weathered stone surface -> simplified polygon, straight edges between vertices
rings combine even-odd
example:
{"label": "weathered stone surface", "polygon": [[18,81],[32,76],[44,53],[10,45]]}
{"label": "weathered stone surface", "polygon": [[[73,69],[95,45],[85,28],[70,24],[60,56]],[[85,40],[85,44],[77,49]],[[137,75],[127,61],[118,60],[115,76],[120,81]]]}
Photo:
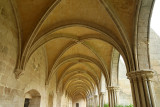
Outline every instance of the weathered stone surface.
{"label": "weathered stone surface", "polygon": [[160,105],[159,101],[160,99],[160,92],[159,94],[160,87],[160,83],[159,85],[160,81],[160,71],[159,73],[160,69],[160,65],[159,67],[160,63],[160,53],[159,55],[160,51],[159,52],[160,48],[160,45],[159,47],[160,42],[160,38],[159,35],[155,34],[157,33],[152,30],[154,29],[150,29],[150,44],[149,42],[150,51],[149,49],[150,55],[151,67],[154,71],[155,69],[155,74],[153,80],[155,92],[155,96],[157,100],[156,101],[157,105]]}
{"label": "weathered stone surface", "polygon": [[1,97],[4,93],[4,87],[0,86],[0,95]]}
{"label": "weathered stone surface", "polygon": [[[110,95],[113,97],[112,102],[117,102],[118,95],[120,99],[119,104],[123,104],[123,105],[132,103],[130,84],[126,77],[126,73],[132,72],[130,70],[144,69],[145,68],[150,69],[150,61],[151,63],[151,68],[156,70],[153,80],[154,84],[155,94],[158,100],[160,100],[160,84],[159,86],[160,76],[159,72],[160,68],[160,50],[160,46],[159,39],[154,32],[151,32],[150,43],[148,41],[148,36],[149,18],[153,0],[142,0],[140,5],[139,0],[0,0],[0,107],[23,107],[24,105],[25,98],[30,98],[30,107],[75,107],[77,102],[84,107],[89,106],[94,104],[98,104],[98,100],[94,99],[99,97],[99,104],[103,105],[104,102],[108,103],[108,98],[105,99],[103,95],[106,90],[106,85],[113,87],[119,86],[119,95],[114,89]],[[125,59],[125,64],[119,60],[119,54],[122,54]],[[149,43],[150,55],[148,51],[148,45]],[[113,54],[115,49],[117,54]],[[139,90],[143,88],[141,84]],[[156,103],[160,106],[159,102]],[[151,58],[148,58],[149,54]],[[105,96],[109,94],[107,92]],[[140,101],[144,101],[141,98]],[[136,89],[135,87],[131,89]]]}

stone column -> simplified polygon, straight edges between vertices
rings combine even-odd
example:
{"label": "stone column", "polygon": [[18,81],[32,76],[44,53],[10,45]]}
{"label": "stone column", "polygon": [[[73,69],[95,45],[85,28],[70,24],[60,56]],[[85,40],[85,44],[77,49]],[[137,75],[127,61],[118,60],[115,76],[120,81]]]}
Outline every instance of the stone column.
{"label": "stone column", "polygon": [[153,77],[154,72],[151,70],[140,70],[142,71],[138,71],[127,73],[128,79],[130,80],[132,92],[132,95],[134,107],[156,107],[155,102],[155,100],[153,90],[151,78]]}
{"label": "stone column", "polygon": [[92,95],[91,100],[91,107],[94,107],[94,97]]}
{"label": "stone column", "polygon": [[101,107],[104,107],[104,93],[101,93]]}
{"label": "stone column", "polygon": [[87,98],[86,101],[86,107],[89,107],[89,98]]}
{"label": "stone column", "polygon": [[111,87],[107,87],[108,91],[108,98],[109,102],[108,100],[109,103],[109,107],[116,107],[118,104],[118,98],[119,94],[118,96],[119,92],[119,87],[115,87],[111,86],[113,87],[109,86]]}
{"label": "stone column", "polygon": [[[69,107],[72,107],[72,103],[70,98],[69,101]],[[54,107],[54,106],[53,105],[53,107]]]}
{"label": "stone column", "polygon": [[89,99],[89,107],[93,107],[92,106],[91,96]]}
{"label": "stone column", "polygon": [[61,92],[57,92],[57,103],[56,107],[61,107]]}
{"label": "stone column", "polygon": [[92,107],[92,97],[90,97],[90,107]]}
{"label": "stone column", "polygon": [[90,99],[88,97],[88,107],[90,107]]}
{"label": "stone column", "polygon": [[86,98],[86,107],[88,107],[88,98]]}
{"label": "stone column", "polygon": [[95,100],[93,95],[92,100],[92,107],[95,107]]}
{"label": "stone column", "polygon": [[99,107],[104,107],[104,92],[101,92],[99,95]]}
{"label": "stone column", "polygon": [[97,95],[94,95],[94,107],[97,107]]}
{"label": "stone column", "polygon": [[99,107],[101,107],[101,95],[99,93]]}

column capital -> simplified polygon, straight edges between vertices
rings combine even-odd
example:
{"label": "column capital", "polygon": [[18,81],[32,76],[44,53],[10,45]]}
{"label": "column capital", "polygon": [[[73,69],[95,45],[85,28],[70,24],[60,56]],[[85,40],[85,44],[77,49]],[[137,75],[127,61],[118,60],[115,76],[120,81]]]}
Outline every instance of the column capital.
{"label": "column capital", "polygon": [[119,87],[117,86],[109,86],[108,85],[107,90],[119,90]]}
{"label": "column capital", "polygon": [[149,79],[153,77],[154,73],[154,71],[150,69],[146,70],[142,70],[136,71],[132,71],[128,73],[127,74],[128,79],[133,79],[133,80],[137,78],[142,77],[144,79]]}
{"label": "column capital", "polygon": [[99,95],[104,95],[106,93],[104,92],[100,92]]}

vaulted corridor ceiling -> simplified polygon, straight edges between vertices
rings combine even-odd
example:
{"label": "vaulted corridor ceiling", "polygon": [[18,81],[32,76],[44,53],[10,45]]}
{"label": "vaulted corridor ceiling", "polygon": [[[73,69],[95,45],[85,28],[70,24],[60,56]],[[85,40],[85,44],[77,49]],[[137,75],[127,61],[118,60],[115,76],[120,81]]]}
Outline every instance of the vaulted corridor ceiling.
{"label": "vaulted corridor ceiling", "polygon": [[[81,97],[84,98],[88,95],[93,91],[95,86],[100,87],[101,72],[103,73],[108,85],[110,84],[110,76],[112,59],[113,55],[112,55],[115,48],[121,53],[123,57],[132,57],[129,55],[131,51],[129,47],[132,47],[133,42],[134,28],[136,8],[136,0],[94,0],[28,0],[15,0],[15,2],[12,1],[16,12],[19,31],[19,36],[20,40],[19,43],[21,48],[19,51],[19,58],[17,66],[18,69],[25,69],[27,62],[31,56],[39,47],[44,46],[46,53],[46,62],[48,66],[48,70],[46,74],[46,82],[48,85],[50,81],[54,74],[56,74],[57,82],[57,89],[65,91],[73,98]],[[22,72],[17,72],[17,79],[21,73]],[[132,61],[124,60],[128,63],[133,63]]]}
{"label": "vaulted corridor ceiling", "polygon": [[[61,97],[65,99],[64,95],[70,98],[66,100],[86,99],[98,92],[100,98],[101,97],[100,93],[104,90],[115,91],[115,87],[119,86],[119,57],[122,56],[124,61],[122,68],[126,68],[123,73],[123,74],[127,75],[131,82],[135,77],[133,76],[141,75],[140,79],[144,79],[143,75],[147,75],[153,74],[150,63],[149,50],[149,28],[151,13],[154,1],[152,0],[75,0],[0,0],[0,26],[0,91],[3,99],[3,94],[13,94],[14,98],[16,93],[21,93],[18,100],[21,99],[34,97],[34,101],[38,97],[38,103],[40,106],[40,99],[45,100],[41,103],[47,102],[49,98],[49,104],[52,105],[52,100],[56,97],[57,104],[59,104]],[[146,88],[150,86],[149,81],[146,86],[141,87],[143,83],[136,89],[132,86],[133,101],[134,100],[144,95],[134,95],[137,91],[145,91],[141,88]],[[15,88],[17,92],[12,92]],[[150,94],[143,97],[147,96],[152,97]],[[139,100],[136,101],[140,104]]]}
{"label": "vaulted corridor ceiling", "polygon": [[[116,100],[118,95],[117,90],[120,85],[123,87],[127,101],[129,98],[133,99],[133,105],[137,107],[144,107],[149,103],[154,107],[154,100],[152,92],[152,84],[150,83],[150,79],[154,74],[151,63],[155,64],[155,67],[157,71],[158,62],[156,58],[160,54],[155,52],[156,47],[151,55],[154,60],[150,61],[150,46],[154,46],[158,44],[149,45],[150,21],[154,0],[0,0],[0,81],[0,106],[6,106],[4,99],[12,106],[21,107],[23,102],[27,103],[30,101],[34,105],[35,101],[39,107],[58,107],[62,104],[71,105],[75,103],[73,100],[84,99],[85,105],[90,106],[88,101],[93,100],[94,95],[99,96],[99,105],[103,106],[103,98],[104,92],[108,91],[108,102],[111,107],[115,107],[118,104]],[[125,61],[121,63],[121,58]],[[133,96],[133,98],[131,98],[131,92]],[[155,42],[151,40],[150,43]]]}

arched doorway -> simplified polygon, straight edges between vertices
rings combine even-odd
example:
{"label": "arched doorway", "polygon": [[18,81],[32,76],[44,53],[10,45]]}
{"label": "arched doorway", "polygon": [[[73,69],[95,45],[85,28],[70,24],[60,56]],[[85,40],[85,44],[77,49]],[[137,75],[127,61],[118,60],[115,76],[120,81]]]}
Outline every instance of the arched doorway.
{"label": "arched doorway", "polygon": [[24,107],[40,107],[40,104],[41,96],[39,92],[35,90],[31,90],[29,91],[25,94],[25,98]]}

